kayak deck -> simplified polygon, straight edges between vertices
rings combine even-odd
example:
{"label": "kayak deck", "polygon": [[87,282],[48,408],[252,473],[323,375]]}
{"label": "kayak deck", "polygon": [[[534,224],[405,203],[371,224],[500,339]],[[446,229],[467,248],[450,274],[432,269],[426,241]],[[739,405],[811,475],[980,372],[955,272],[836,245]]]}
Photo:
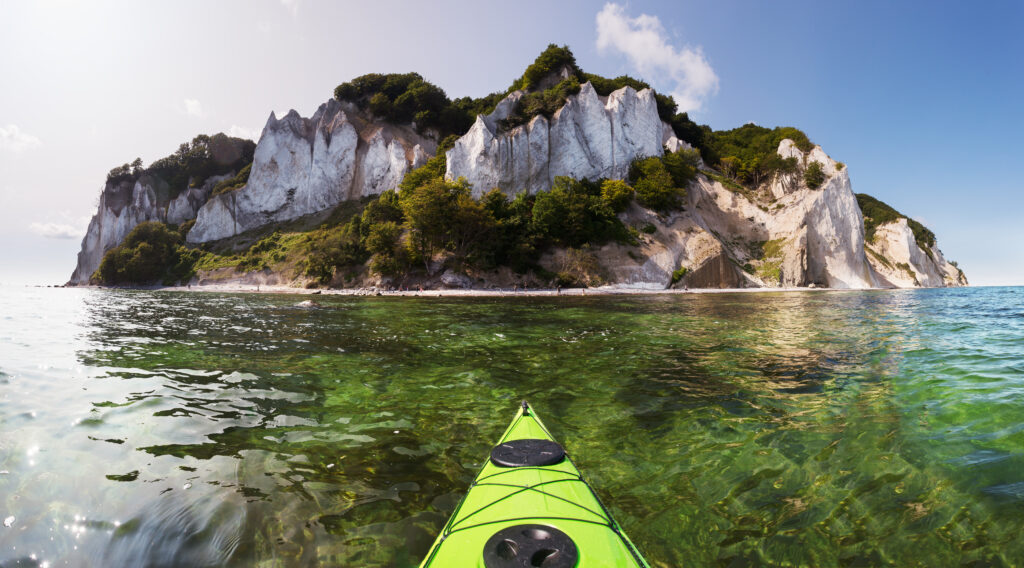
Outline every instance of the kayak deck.
{"label": "kayak deck", "polygon": [[[498,466],[489,458],[471,486],[467,494],[450,518],[420,568],[455,567],[501,568],[505,566],[526,566],[595,568],[602,567],[649,567],[642,557],[593,492],[569,457],[565,457],[550,465]],[[513,440],[555,441],[525,401],[496,447],[495,453],[515,451]],[[563,563],[573,560],[570,550],[555,555],[556,547],[540,547],[536,553],[529,551],[529,543],[518,543],[495,534],[502,530],[515,532],[517,526],[530,534],[539,529],[545,539],[557,538],[551,534],[564,533],[571,541],[568,547],[574,546],[578,560],[570,564]],[[518,558],[528,552],[532,557]]]}

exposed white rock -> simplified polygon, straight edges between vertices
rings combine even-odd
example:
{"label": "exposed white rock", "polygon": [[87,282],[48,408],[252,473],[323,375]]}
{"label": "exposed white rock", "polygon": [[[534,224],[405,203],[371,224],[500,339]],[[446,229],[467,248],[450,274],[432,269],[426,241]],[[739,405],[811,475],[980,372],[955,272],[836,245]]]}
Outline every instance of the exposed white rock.
{"label": "exposed white rock", "polygon": [[811,158],[824,163],[823,171],[830,176],[819,190],[804,190],[818,195],[806,203],[807,214],[804,223],[807,228],[806,246],[807,270],[807,282],[834,288],[867,288],[877,286],[864,249],[864,231],[863,218],[851,186],[846,167],[837,173],[833,163],[817,146],[811,153]]}
{"label": "exposed white rock", "polygon": [[[714,198],[714,205],[706,207],[700,212],[718,234],[750,242],[761,241],[780,241],[782,252],[779,284],[786,286],[806,286],[812,283],[833,288],[867,288],[877,285],[864,252],[863,218],[851,187],[847,168],[841,169],[817,146],[805,155],[789,139],[781,141],[778,152],[782,157],[796,157],[801,167],[815,160],[821,163],[823,172],[828,176],[820,188],[810,189],[803,185],[800,175],[787,176],[772,183],[770,190],[777,201],[767,210],[753,204],[742,195],[727,189],[716,183],[699,183],[704,194]],[[737,251],[737,256],[745,262],[743,251]]]}
{"label": "exposed white rock", "polygon": [[319,107],[312,117],[305,119],[293,110],[279,120],[271,113],[255,151],[254,161],[248,182],[243,188],[216,196],[200,209],[196,223],[186,238],[190,244],[223,239],[276,222],[286,221],[332,208],[342,201],[377,194],[396,187],[408,170],[425,162],[436,147],[434,142],[415,133],[411,128],[370,122],[362,118],[354,107],[332,99]]}
{"label": "exposed white rock", "polygon": [[929,287],[962,286],[967,285],[966,279],[958,269],[946,261],[941,252],[934,246],[924,250],[917,242],[906,218],[901,218],[876,227],[873,240],[868,244],[870,264],[878,274],[883,285],[898,287],[913,287],[920,286]]}
{"label": "exposed white rock", "polygon": [[[620,217],[628,226],[655,228],[641,233],[638,247],[610,244],[593,252],[608,281],[624,286],[655,289],[672,286],[673,274],[682,275],[674,286],[705,287],[754,287],[759,286],[864,288],[880,286],[943,286],[968,284],[961,271],[947,262],[937,248],[920,249],[905,219],[878,227],[874,241],[865,245],[863,219],[845,167],[840,167],[818,147],[804,153],[790,140],[780,142],[778,155],[797,160],[799,172],[777,177],[758,190],[733,190],[703,174],[689,186],[686,209],[664,217],[633,203]],[[71,284],[87,283],[106,251],[120,243],[136,224],[152,220],[176,224],[197,218],[186,240],[193,244],[223,239],[272,224],[326,211],[343,201],[375,194],[396,187],[408,171],[427,162],[437,145],[410,128],[367,120],[355,107],[331,100],[306,119],[293,110],[279,120],[272,112],[256,149],[249,182],[242,188],[209,199],[214,184],[228,176],[216,177],[169,200],[166,183],[148,178],[105,188],[83,243]],[[600,98],[588,82],[549,120],[541,116],[506,132],[498,126],[513,111],[522,92],[511,93],[488,116],[481,116],[446,155],[448,178],[466,177],[477,197],[496,187],[510,194],[547,190],[556,176],[624,179],[632,159],[690,148],[658,116],[653,91],[624,88]],[[819,189],[806,188],[801,171],[816,160],[827,177]],[[469,277],[448,271],[437,280],[447,287],[473,287]],[[554,272],[568,251],[555,251],[542,260]],[[281,274],[260,274],[249,277],[286,284]],[[430,265],[429,276],[440,274],[444,267],[440,259]]]}
{"label": "exposed white rock", "polygon": [[[650,223],[657,230],[652,234],[643,236],[640,249],[631,256],[624,246],[610,245],[602,249],[602,262],[612,274],[613,279],[637,287],[663,288],[670,285],[673,271],[684,267],[688,271],[679,285],[698,287],[733,287],[766,286],[803,287],[811,285],[839,288],[867,288],[879,285],[864,251],[863,220],[845,168],[837,169],[834,163],[818,146],[806,155],[785,139],[778,148],[780,155],[797,157],[801,164],[818,160],[828,177],[820,189],[807,189],[795,174],[782,196],[769,208],[704,176],[700,176],[688,189],[687,211],[663,219],[634,205],[622,218],[634,227]],[[764,258],[763,243],[774,241],[777,256]],[[631,261],[632,256],[643,258],[642,262]]]}
{"label": "exposed white rock", "polygon": [[608,273],[608,279],[620,286],[641,289],[664,289],[670,286],[674,272],[682,268],[686,268],[686,275],[675,286],[682,287],[739,288],[760,285],[756,280],[738,268],[730,259],[730,255],[719,238],[702,225],[700,220],[692,211],[674,214],[664,218],[634,203],[622,216],[625,223],[634,226],[652,225],[656,230],[650,234],[642,234],[637,247],[614,244],[605,245],[597,252],[600,263]]}
{"label": "exposed white rock", "polygon": [[[689,187],[687,209],[664,218],[633,204],[620,218],[632,227],[654,226],[654,233],[641,234],[638,248],[613,244],[601,248],[596,255],[613,283],[638,288],[664,288],[671,285],[673,272],[683,268],[687,271],[675,286],[706,287],[743,287],[756,286],[853,288],[967,285],[966,279],[958,268],[946,262],[936,246],[926,252],[918,246],[905,219],[878,228],[871,249],[866,249],[862,215],[852,188],[847,167],[840,167],[817,146],[805,154],[789,140],[781,141],[778,151],[781,156],[796,158],[801,171],[772,181],[766,189],[772,197],[756,197],[757,191],[735,191],[702,175]],[[801,170],[814,161],[819,162],[827,178],[818,190],[805,187]]]}
{"label": "exposed white rock", "polygon": [[[157,221],[173,224],[179,224],[194,218],[217,183],[234,175],[228,174],[221,176],[214,176],[205,181],[202,187],[186,189],[170,200],[166,199],[169,189],[164,181],[145,175],[136,182],[124,182],[106,186],[101,194],[97,212],[91,220],[83,240],[76,267],[70,279],[69,284],[87,284],[99,265],[105,253],[122,242],[129,232],[140,223],[148,221]],[[162,201],[160,195],[166,196]]]}
{"label": "exposed white rock", "polygon": [[[491,115],[478,117],[471,129],[447,153],[447,178],[452,179],[463,177],[473,186],[473,194],[479,196],[496,187],[509,194],[525,191],[532,193],[548,189],[556,176],[622,179],[627,175],[630,162],[638,156],[662,156],[666,125],[659,118],[653,91],[647,89],[637,92],[629,86],[601,98],[589,82],[548,120],[541,115],[526,124],[501,133],[498,128],[499,121],[507,117],[523,93],[517,91],[505,98]],[[678,147],[681,141],[671,142]]]}

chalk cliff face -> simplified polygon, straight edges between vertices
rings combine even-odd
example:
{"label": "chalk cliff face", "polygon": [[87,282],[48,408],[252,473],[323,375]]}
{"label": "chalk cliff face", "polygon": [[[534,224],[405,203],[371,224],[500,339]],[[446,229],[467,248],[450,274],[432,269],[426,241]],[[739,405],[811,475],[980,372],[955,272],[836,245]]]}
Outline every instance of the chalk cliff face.
{"label": "chalk cliff face", "polygon": [[866,245],[872,267],[876,272],[882,285],[890,287],[910,287],[923,286],[927,287],[964,286],[968,285],[966,277],[962,271],[947,261],[936,246],[924,248],[916,242],[915,237],[905,218],[901,218],[895,221],[881,225],[876,228],[873,240]]}
{"label": "chalk cliff face", "polygon": [[[963,272],[946,261],[936,246],[926,251],[919,247],[905,219],[878,227],[873,242],[865,243],[863,218],[851,186],[848,171],[816,147],[805,154],[789,140],[782,140],[778,152],[782,157],[796,157],[801,167],[817,160],[828,177],[817,190],[806,187],[799,172],[774,179],[762,192],[737,192],[703,175],[690,187],[688,209],[663,218],[634,204],[624,215],[624,220],[635,227],[649,224],[657,229],[653,234],[641,236],[640,253],[620,245],[607,245],[597,254],[612,281],[639,288],[658,289],[669,287],[810,287],[850,288],[944,286],[967,286]],[[673,272],[679,277],[673,284]]]}
{"label": "chalk cliff face", "polygon": [[474,195],[479,196],[496,187],[509,194],[525,191],[532,193],[550,188],[552,180],[558,176],[595,179],[601,178],[622,179],[626,177],[631,161],[637,157],[662,155],[665,143],[677,148],[683,143],[674,137],[670,128],[660,120],[653,92],[649,88],[638,92],[627,86],[601,98],[589,82],[549,119],[537,115],[529,123],[504,132],[499,131],[499,122],[509,116],[523,92],[518,90],[505,98],[490,115],[479,116],[469,132],[460,138],[447,153],[447,178],[452,179],[463,177],[473,186]]}
{"label": "chalk cliff face", "polygon": [[[819,146],[804,153],[790,140],[780,142],[778,155],[796,160],[796,172],[777,176],[758,188],[740,188],[700,163],[701,174],[690,184],[685,209],[661,216],[634,203],[620,216],[626,224],[643,230],[637,247],[609,243],[594,253],[608,283],[655,290],[670,287],[808,287],[853,288],[967,285],[966,277],[933,246],[922,250],[904,219],[877,227],[873,241],[865,244],[864,222],[847,168],[831,159]],[[426,162],[436,150],[436,141],[418,134],[412,127],[375,121],[352,105],[330,100],[307,119],[292,111],[279,120],[272,112],[255,150],[250,176],[243,187],[211,197],[213,185],[234,173],[209,179],[201,186],[173,195],[164,182],[143,175],[138,181],[107,185],[88,230],[71,283],[86,284],[107,251],[120,243],[136,224],[152,220],[175,224],[196,219],[186,239],[191,245],[215,241],[331,209],[341,202],[377,194],[396,187],[408,171]],[[446,155],[446,176],[468,179],[477,197],[496,187],[508,194],[548,190],[555,177],[624,179],[633,159],[688,148],[659,117],[653,92],[625,87],[601,98],[588,82],[549,119],[539,115],[526,124],[504,131],[500,125],[513,112],[524,91],[511,92],[490,115],[480,116]],[[818,161],[826,178],[816,189],[805,186],[803,170]],[[555,251],[540,262],[556,273],[567,251]]]}
{"label": "chalk cliff face", "polygon": [[625,213],[627,222],[635,226],[649,223],[657,229],[640,243],[644,260],[639,266],[622,246],[609,244],[604,251],[613,281],[623,281],[634,287],[656,289],[672,286],[672,273],[682,274],[675,285],[694,287],[795,287],[868,288],[880,285],[865,254],[863,220],[845,167],[841,168],[818,147],[805,154],[789,140],[783,140],[777,152],[784,157],[796,157],[801,166],[818,160],[828,177],[818,189],[806,188],[799,173],[777,178],[760,195],[732,190],[702,174],[689,189],[689,202],[686,210],[662,219],[651,212],[635,206]]}
{"label": "chalk cliff face", "polygon": [[303,118],[293,110],[279,120],[272,112],[257,145],[249,181],[243,188],[215,196],[199,210],[195,225],[186,238],[189,243],[201,243],[223,239],[276,222],[286,221],[332,208],[342,201],[380,193],[396,187],[407,171],[424,163],[436,149],[436,143],[415,133],[411,128],[385,124],[367,122],[351,107],[333,99],[319,107],[311,118]]}
{"label": "chalk cliff face", "polygon": [[78,255],[78,263],[70,280],[70,284],[86,284],[99,265],[105,253],[119,244],[136,225],[148,221],[158,221],[171,224],[179,224],[194,218],[200,208],[207,200],[215,184],[231,175],[210,177],[201,187],[187,189],[171,199],[166,182],[146,175],[134,182],[126,181],[107,185],[102,192],[97,212],[92,218],[82,242],[82,248]]}

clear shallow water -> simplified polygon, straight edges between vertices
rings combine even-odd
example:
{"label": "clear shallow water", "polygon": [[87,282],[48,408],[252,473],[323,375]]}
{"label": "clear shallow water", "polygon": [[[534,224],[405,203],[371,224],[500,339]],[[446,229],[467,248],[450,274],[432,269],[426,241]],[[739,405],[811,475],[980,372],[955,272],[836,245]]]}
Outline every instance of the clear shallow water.
{"label": "clear shallow water", "polygon": [[1024,555],[1024,288],[835,293],[488,299],[318,297],[322,310],[295,307],[304,297],[153,292],[0,288],[0,517],[12,526],[0,526],[0,566],[416,566],[523,398],[528,399],[571,453],[613,513],[654,566],[782,564],[805,565],[1017,565]]}

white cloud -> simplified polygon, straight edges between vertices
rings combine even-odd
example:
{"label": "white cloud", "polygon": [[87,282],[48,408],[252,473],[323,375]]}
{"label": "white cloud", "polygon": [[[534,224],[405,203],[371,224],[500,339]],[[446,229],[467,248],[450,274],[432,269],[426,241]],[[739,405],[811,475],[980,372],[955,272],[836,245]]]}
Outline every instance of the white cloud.
{"label": "white cloud", "polygon": [[29,225],[29,229],[32,233],[46,238],[61,239],[78,239],[85,235],[90,220],[89,216],[76,216],[67,210],[59,210],[50,215],[50,221],[42,222],[34,222]]}
{"label": "white cloud", "polygon": [[699,47],[689,47],[677,48],[670,43],[668,36],[658,17],[642,14],[635,18],[628,17],[623,6],[608,2],[596,16],[597,36],[597,47],[600,53],[612,51],[623,53],[644,77],[668,76],[673,84],[672,94],[678,105],[680,111],[690,111],[699,109],[706,98],[718,91],[718,78]]}
{"label": "white cloud", "polygon": [[199,100],[190,98],[186,98],[184,101],[185,114],[201,118],[205,117],[205,113]]}
{"label": "white cloud", "polygon": [[39,223],[35,222],[30,224],[29,228],[31,232],[46,238],[61,239],[77,239],[83,237],[85,233],[85,228],[77,228],[71,225],[67,224],[47,222],[48,223]]}
{"label": "white cloud", "polygon": [[24,132],[16,125],[9,124],[5,127],[0,125],[0,150],[5,150],[17,153],[41,146],[42,142],[38,137]]}
{"label": "white cloud", "polygon": [[256,129],[252,129],[236,125],[233,124],[230,128],[227,133],[229,136],[249,139],[255,141],[257,141],[260,135],[261,131]]}

